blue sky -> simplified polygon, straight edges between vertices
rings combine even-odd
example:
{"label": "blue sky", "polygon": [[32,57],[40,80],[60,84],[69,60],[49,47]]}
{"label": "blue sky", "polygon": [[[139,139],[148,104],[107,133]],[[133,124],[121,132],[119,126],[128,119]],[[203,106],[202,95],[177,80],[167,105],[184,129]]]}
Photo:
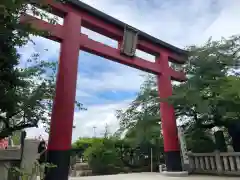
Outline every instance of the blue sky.
{"label": "blue sky", "polygon": [[[166,1],[160,0],[82,0],[82,1],[102,11],[158,38],[181,48],[185,47],[192,44],[200,44],[204,42],[212,35],[214,39],[218,39],[222,36],[227,37],[236,34],[240,32],[240,27],[239,23],[240,15],[238,8],[240,5],[240,1],[236,0],[183,0],[179,1],[175,0],[170,0]],[[76,99],[84,104],[89,109],[83,112],[75,111],[74,118],[74,122],[77,128],[73,132],[73,140],[75,140],[80,136],[93,136],[93,126],[97,126],[96,131],[97,135],[101,135],[104,131],[106,124],[108,124],[110,131],[113,132],[117,129],[118,125],[115,115],[116,110],[122,108],[126,108],[131,101],[135,98],[141,84],[144,80],[143,75],[147,74],[140,71],[84,52],[80,52],[78,70],[78,77],[76,95]],[[58,43],[41,38],[33,38],[36,44],[35,46],[29,44],[19,50],[23,54],[22,59],[26,59],[29,55],[35,51],[40,52],[42,58],[48,60],[58,60],[58,56],[60,47]],[[87,34],[92,38],[108,44],[112,46],[116,46],[116,42],[110,40],[99,36],[92,32],[82,30],[82,32]],[[28,130],[28,137],[38,136],[40,134],[47,137],[42,128]],[[47,47],[48,51],[44,51]]]}

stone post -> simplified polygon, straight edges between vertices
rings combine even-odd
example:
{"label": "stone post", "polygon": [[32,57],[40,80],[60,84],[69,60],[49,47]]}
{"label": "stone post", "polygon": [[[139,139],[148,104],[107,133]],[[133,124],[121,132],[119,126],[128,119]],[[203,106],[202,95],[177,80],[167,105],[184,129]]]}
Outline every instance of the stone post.
{"label": "stone post", "polygon": [[223,169],[222,162],[220,156],[220,151],[215,151],[215,158],[217,169],[218,174],[221,175],[223,173]]}
{"label": "stone post", "polygon": [[[21,164],[21,170],[22,170],[27,173],[33,174],[33,169],[36,168],[35,165],[35,163],[38,157],[38,146],[40,141],[39,140],[31,139],[25,139],[23,150],[23,152]],[[34,174],[30,180],[36,180],[37,178],[37,174]]]}

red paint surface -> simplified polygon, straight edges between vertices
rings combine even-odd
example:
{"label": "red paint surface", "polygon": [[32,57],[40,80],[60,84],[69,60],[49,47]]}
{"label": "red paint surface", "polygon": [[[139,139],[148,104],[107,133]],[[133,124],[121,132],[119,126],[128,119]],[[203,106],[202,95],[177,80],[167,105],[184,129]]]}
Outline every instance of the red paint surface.
{"label": "red paint surface", "polygon": [[[164,140],[164,150],[165,152],[172,151],[179,151],[180,146],[179,148],[178,134],[176,124],[176,120],[173,106],[169,104],[166,102],[161,102],[160,105],[161,123]],[[157,78],[158,87],[159,95],[162,98],[167,98],[171,96],[172,94],[172,88],[171,81],[169,75],[169,69],[168,58],[167,54],[163,54],[158,58],[157,63],[159,64],[159,68],[160,68],[166,72],[161,75],[158,75]]]}
{"label": "red paint surface", "polygon": [[3,138],[5,139],[0,139],[0,149],[6,149],[8,146],[8,138]]}
{"label": "red paint surface", "polygon": [[120,54],[120,50],[111,47],[90,39],[86,36],[82,36],[81,40],[81,46],[80,48],[85,51],[111,60],[125,65],[129,66],[148,72],[156,74],[162,73],[160,71],[155,64],[156,63],[153,63],[137,57],[131,58]]}
{"label": "red paint surface", "polygon": [[[85,51],[114,61],[129,66],[148,72],[155,74],[161,74],[163,70],[164,69],[157,68],[159,67],[155,63],[147,61],[138,57],[132,58],[128,58],[130,57],[120,55],[120,49],[116,49],[112,47],[105,45],[101,43],[88,38],[85,34],[83,34],[79,33],[79,48]],[[32,23],[34,27],[39,27],[39,29],[43,30],[47,30],[51,33],[50,34],[47,38],[58,41],[60,43],[63,38],[64,34],[63,29],[61,25],[54,25],[50,24],[28,15],[25,15],[21,17],[21,21],[24,22],[31,22],[31,25]],[[169,68],[171,79],[174,80],[182,81],[186,80],[185,74],[182,72],[176,71],[171,68]],[[159,49],[159,53],[167,53],[169,57],[174,57],[177,55],[172,55],[167,51],[163,50],[165,51]],[[76,38],[77,40],[77,35]]]}
{"label": "red paint surface", "polygon": [[[57,14],[58,15],[62,17],[67,13],[69,12],[73,12],[81,16],[82,20],[82,26],[86,28],[90,29],[110,38],[111,38],[117,41],[122,41],[123,37],[124,29],[117,29],[115,25],[104,22],[103,20],[91,15],[72,6],[68,4],[62,4],[53,2],[53,0],[47,0],[52,7],[56,10]],[[177,62],[178,63],[183,63],[183,59],[174,52],[167,49],[163,47],[161,47],[148,41],[139,38],[137,48],[148,53],[153,54],[157,54],[163,52],[167,52],[169,57],[173,59],[173,61]]]}
{"label": "red paint surface", "polygon": [[[166,98],[172,95],[172,90],[171,79],[182,81],[186,80],[185,74],[174,70],[168,66],[169,57],[174,62],[183,63],[183,59],[177,53],[148,41],[141,39],[138,40],[137,48],[148,53],[159,56],[158,60],[154,63],[137,57],[131,58],[121,55],[119,47],[116,49],[90,39],[85,35],[80,33],[81,26],[97,32],[120,42],[122,41],[123,37],[124,29],[118,29],[115,25],[105,22],[102,20],[67,4],[63,4],[55,3],[51,0],[46,0],[54,9],[54,13],[64,18],[64,25],[53,25],[35,18],[28,15],[21,16],[21,20],[23,23],[30,22],[34,26],[42,30],[46,30],[50,32],[50,34],[47,38],[60,42],[61,42],[61,50],[59,68],[57,77],[56,94],[54,101],[51,120],[51,129],[49,138],[48,149],[53,150],[67,150],[71,148],[72,127],[73,123],[74,107],[78,63],[79,49],[95,54],[122,64],[155,74],[157,75],[158,82],[159,96],[162,98]],[[179,150],[176,122],[173,107],[166,103],[161,103],[160,112],[161,110],[162,125],[164,140],[164,147],[165,151],[175,151]]]}
{"label": "red paint surface", "polygon": [[77,75],[78,66],[79,48],[79,43],[78,36],[80,31],[81,25],[81,18],[73,13],[69,13],[66,17],[64,21],[64,26],[62,35],[63,39],[61,44],[59,65],[58,70],[56,85],[56,93],[53,106],[50,131],[48,146],[48,150],[69,150],[71,147],[72,130],[73,126],[74,107],[76,87]]}

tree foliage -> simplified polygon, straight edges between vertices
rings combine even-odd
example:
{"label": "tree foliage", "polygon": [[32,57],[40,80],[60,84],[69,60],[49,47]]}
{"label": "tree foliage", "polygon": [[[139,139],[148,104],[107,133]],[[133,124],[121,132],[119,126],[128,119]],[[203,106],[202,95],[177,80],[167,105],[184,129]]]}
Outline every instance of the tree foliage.
{"label": "tree foliage", "polygon": [[[48,127],[51,108],[52,104],[52,100],[54,96],[55,80],[57,64],[56,62],[50,62],[46,60],[40,60],[38,52],[34,53],[30,59],[24,61],[28,62],[28,67],[20,67],[20,55],[17,51],[17,48],[24,46],[27,42],[31,41],[30,35],[39,36],[46,35],[47,32],[40,31],[34,28],[29,24],[24,24],[20,23],[20,15],[31,11],[33,15],[46,20],[51,23],[55,24],[57,21],[56,17],[50,17],[46,11],[51,11],[51,9],[40,1],[37,4],[30,0],[4,0],[0,2],[0,73],[0,138],[6,137],[12,134],[12,132],[26,128],[33,127],[37,127],[40,121]],[[76,103],[80,109],[83,109],[82,104],[77,102]],[[36,7],[39,7],[45,11],[41,11]]]}
{"label": "tree foliage", "polygon": [[92,146],[87,149],[84,153],[85,158],[88,160],[88,163],[92,170],[95,175],[111,174],[115,174],[121,172],[122,168],[123,168],[123,164],[120,157],[119,153],[115,147],[115,144],[113,140],[112,139],[104,138],[103,141],[100,142],[100,141],[93,143]]}
{"label": "tree foliage", "polygon": [[137,172],[150,171],[151,153],[152,148],[153,165],[154,171],[158,171],[158,166],[160,162],[160,158],[159,153],[163,149],[156,149],[154,145],[148,141],[140,142],[139,146],[135,146],[130,142],[126,139],[118,139],[111,137],[107,137],[102,139],[102,141],[94,141],[84,152],[84,158],[88,163],[90,167],[95,175],[113,174],[121,172]]}
{"label": "tree foliage", "polygon": [[[174,94],[171,99],[177,115],[184,123],[186,127],[194,129],[200,128],[205,129],[210,129],[214,127],[223,127],[232,132],[232,126],[235,126],[240,123],[239,118],[240,98],[239,93],[240,83],[240,79],[238,71],[240,44],[240,36],[234,36],[227,39],[223,39],[219,41],[209,41],[201,47],[193,46],[189,48],[190,54],[189,60],[185,67],[188,77],[188,81],[178,86],[174,86]],[[238,136],[239,139],[239,130],[233,130],[235,133],[235,137],[230,134],[232,138],[235,151],[240,151],[240,149],[236,147],[237,142],[234,139]]]}
{"label": "tree foliage", "polygon": [[72,146],[73,148],[80,149],[85,149],[91,146],[92,146],[92,144],[100,142],[103,142],[103,138],[96,138],[98,137],[94,138],[87,137],[83,137],[81,138],[80,138],[73,143]]}
{"label": "tree foliage", "polygon": [[128,133],[125,138],[118,138],[115,136],[108,136],[101,138],[80,138],[75,142],[74,142],[72,147],[74,148],[75,154],[72,154],[74,160],[77,154],[80,158],[84,154],[84,160],[87,160],[94,174],[112,174],[122,172],[135,172],[150,171],[151,154],[153,158],[153,165],[154,171],[157,171],[159,162],[163,160],[163,156],[160,156],[159,153],[163,152],[162,146],[158,144],[158,142],[147,139],[143,139],[139,141],[138,137],[134,134]]}
{"label": "tree foliage", "polygon": [[158,92],[157,91],[155,87],[156,87],[156,83],[153,78],[152,76],[148,76],[146,81],[142,84],[140,91],[135,99],[126,110],[117,110],[116,112],[116,116],[119,120],[120,124],[120,127],[117,133],[121,133],[126,130],[133,131],[133,130],[136,126],[144,128],[141,130],[143,131],[147,130],[148,126],[152,126],[150,127],[156,126],[154,127],[159,126],[158,122],[160,122],[159,105],[159,101],[157,97]]}
{"label": "tree foliage", "polygon": [[201,47],[193,46],[189,48],[190,54],[189,60],[185,67],[188,77],[188,81],[178,86],[174,86],[174,94],[172,98],[177,116],[185,116],[190,117],[200,124],[206,124],[214,126],[225,126],[232,120],[238,120],[239,114],[239,93],[238,89],[240,84],[238,73],[234,68],[239,61],[240,37],[235,36],[228,39],[223,39],[220,41],[209,41]]}
{"label": "tree foliage", "polygon": [[[236,151],[239,151],[236,146],[240,133],[239,129],[235,128],[239,125],[240,101],[239,91],[240,85],[240,80],[238,68],[239,62],[240,40],[240,36],[234,36],[227,39],[222,39],[219,41],[212,41],[211,39],[202,46],[192,46],[188,48],[189,52],[189,57],[186,64],[184,66],[188,79],[185,83],[177,84],[173,85],[173,95],[168,100],[175,108],[176,116],[183,126],[188,136],[188,143],[191,148],[197,150],[201,150],[200,143],[193,143],[202,141],[208,142],[210,149],[205,149],[205,151],[209,151],[213,149],[213,143],[208,130],[214,127],[224,127],[228,130],[231,137]],[[120,121],[121,128],[121,132],[126,129],[129,130],[129,127],[136,126],[144,118],[148,124],[152,122],[148,119],[153,119],[159,116],[159,102],[163,100],[159,98],[155,79],[153,76],[149,76],[143,84],[139,94],[126,111],[121,110],[117,111],[117,116]]]}

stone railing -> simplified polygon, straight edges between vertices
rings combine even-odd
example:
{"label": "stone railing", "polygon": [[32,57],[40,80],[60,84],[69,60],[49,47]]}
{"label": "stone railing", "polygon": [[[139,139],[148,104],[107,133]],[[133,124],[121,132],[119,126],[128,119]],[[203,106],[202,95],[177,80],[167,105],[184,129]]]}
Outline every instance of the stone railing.
{"label": "stone railing", "polygon": [[20,160],[21,156],[21,149],[5,149],[7,150],[3,149],[0,149],[0,161],[10,161],[8,160],[12,161],[16,161]]}
{"label": "stone railing", "polygon": [[224,153],[214,152],[212,153],[189,153],[189,159],[190,173],[197,173],[208,174],[227,175],[240,175],[240,152],[230,152]]}

